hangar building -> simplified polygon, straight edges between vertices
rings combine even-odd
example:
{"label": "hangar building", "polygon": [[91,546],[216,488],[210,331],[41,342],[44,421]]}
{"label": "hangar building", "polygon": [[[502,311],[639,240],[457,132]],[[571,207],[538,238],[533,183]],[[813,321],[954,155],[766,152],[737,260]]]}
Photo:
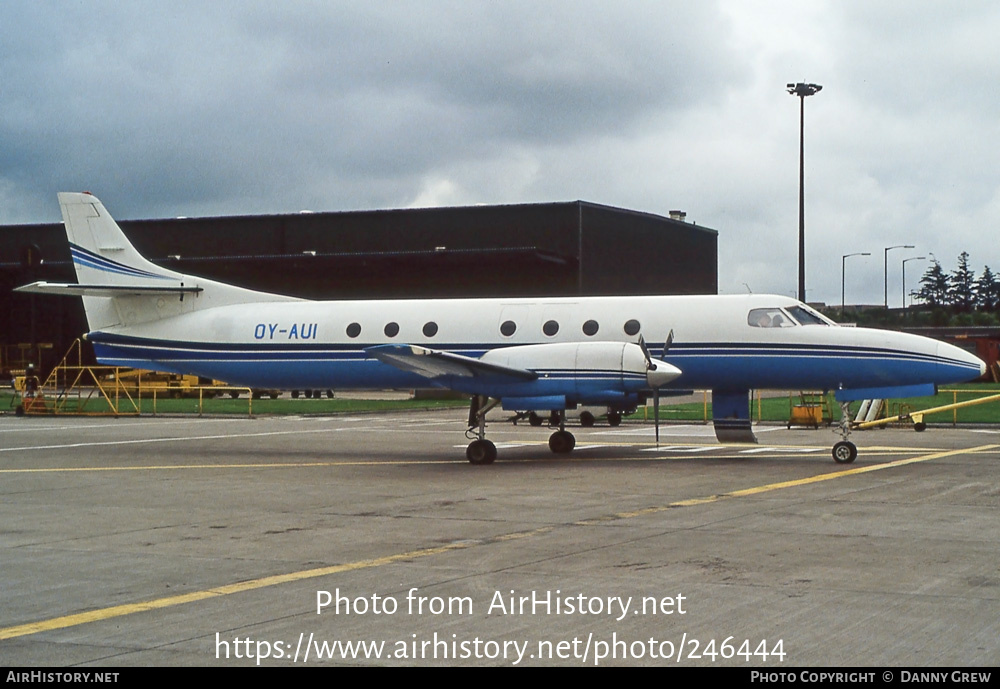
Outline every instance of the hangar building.
{"label": "hangar building", "polygon": [[[140,252],[155,263],[177,270],[255,289],[315,299],[334,299],[490,296],[571,296],[717,293],[717,231],[686,222],[679,211],[667,217],[580,201],[557,203],[249,216],[118,221]],[[55,363],[74,339],[87,330],[80,299],[11,293],[14,287],[37,280],[76,282],[62,224],[5,226],[0,231],[0,342],[6,355],[0,362],[0,368],[30,344],[53,343],[43,354],[43,369]]]}

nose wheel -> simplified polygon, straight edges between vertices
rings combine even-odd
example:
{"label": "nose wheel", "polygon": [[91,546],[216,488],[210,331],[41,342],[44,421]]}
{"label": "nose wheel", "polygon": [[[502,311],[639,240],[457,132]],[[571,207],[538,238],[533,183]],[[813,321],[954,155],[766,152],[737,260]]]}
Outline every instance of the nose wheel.
{"label": "nose wheel", "polygon": [[832,449],[832,455],[835,462],[843,464],[848,464],[854,462],[857,457],[858,451],[856,446],[850,441],[845,440],[836,443]]}
{"label": "nose wheel", "polygon": [[839,431],[843,439],[833,445],[832,451],[832,455],[835,462],[842,464],[848,464],[854,462],[858,454],[858,450],[855,444],[848,440],[851,431],[849,406],[849,402],[841,402],[841,417]]}

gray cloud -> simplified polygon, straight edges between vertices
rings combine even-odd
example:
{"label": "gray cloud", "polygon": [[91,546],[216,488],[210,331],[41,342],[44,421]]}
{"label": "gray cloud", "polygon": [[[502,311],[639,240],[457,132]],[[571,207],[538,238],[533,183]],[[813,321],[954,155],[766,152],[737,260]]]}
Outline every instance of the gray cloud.
{"label": "gray cloud", "polygon": [[[91,189],[122,218],[457,204],[584,199],[658,213],[679,207],[700,223],[720,229],[720,289],[789,292],[795,288],[798,106],[782,89],[786,80],[813,79],[826,87],[807,107],[807,211],[810,299],[839,300],[839,255],[911,242],[945,261],[968,249],[975,264],[1000,262],[983,235],[1000,209],[993,163],[1000,133],[996,119],[999,11],[986,1],[941,7],[936,3],[841,2],[821,5],[795,3],[533,2],[254,3],[26,2],[5,3],[6,40],[1,44],[0,223],[53,221],[59,217],[53,194],[58,190]],[[881,300],[881,261],[857,264],[858,299]]]}

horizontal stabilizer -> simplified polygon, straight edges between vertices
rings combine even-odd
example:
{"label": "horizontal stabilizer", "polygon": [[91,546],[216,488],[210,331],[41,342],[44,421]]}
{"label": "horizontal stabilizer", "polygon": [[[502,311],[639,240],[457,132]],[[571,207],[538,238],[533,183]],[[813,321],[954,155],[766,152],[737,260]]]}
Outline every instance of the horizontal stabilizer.
{"label": "horizontal stabilizer", "polygon": [[474,358],[414,345],[381,345],[365,349],[369,356],[394,367],[420,375],[431,380],[444,377],[481,378],[485,377],[510,382],[530,381],[538,378],[537,374],[528,370],[486,363]]}
{"label": "horizontal stabilizer", "polygon": [[171,285],[127,285],[123,284],[109,285],[62,283],[53,283],[41,281],[18,287],[13,290],[18,292],[70,296],[114,297],[127,296],[136,296],[156,294],[173,294],[196,293],[203,291],[202,287],[194,286],[186,286],[182,283]]}

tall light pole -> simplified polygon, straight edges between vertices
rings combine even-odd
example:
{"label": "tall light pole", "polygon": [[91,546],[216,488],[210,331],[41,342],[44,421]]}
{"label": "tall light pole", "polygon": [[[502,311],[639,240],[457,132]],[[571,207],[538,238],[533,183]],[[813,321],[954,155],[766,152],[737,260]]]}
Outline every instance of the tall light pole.
{"label": "tall light pole", "polygon": [[921,256],[917,257],[913,257],[902,260],[902,287],[903,305],[904,311],[906,308],[906,293],[905,270],[905,266],[906,262],[914,260],[922,260],[926,259],[926,256]]}
{"label": "tall light pole", "polygon": [[846,258],[856,256],[870,256],[871,252],[859,252],[845,255],[842,256],[842,297],[841,316],[843,316],[845,309],[845,268]]}
{"label": "tall light pole", "polygon": [[799,248],[798,271],[798,297],[800,302],[805,302],[806,298],[805,277],[805,239],[804,216],[804,103],[805,97],[814,95],[822,89],[822,85],[802,83],[788,83],[787,88],[788,93],[800,97],[800,154],[799,189]]}
{"label": "tall light pole", "polygon": [[888,290],[887,283],[888,285],[887,272],[887,255],[890,250],[901,248],[916,248],[912,245],[895,245],[884,249],[885,254],[884,265],[884,282],[885,286],[884,305],[887,312],[888,310]]}

